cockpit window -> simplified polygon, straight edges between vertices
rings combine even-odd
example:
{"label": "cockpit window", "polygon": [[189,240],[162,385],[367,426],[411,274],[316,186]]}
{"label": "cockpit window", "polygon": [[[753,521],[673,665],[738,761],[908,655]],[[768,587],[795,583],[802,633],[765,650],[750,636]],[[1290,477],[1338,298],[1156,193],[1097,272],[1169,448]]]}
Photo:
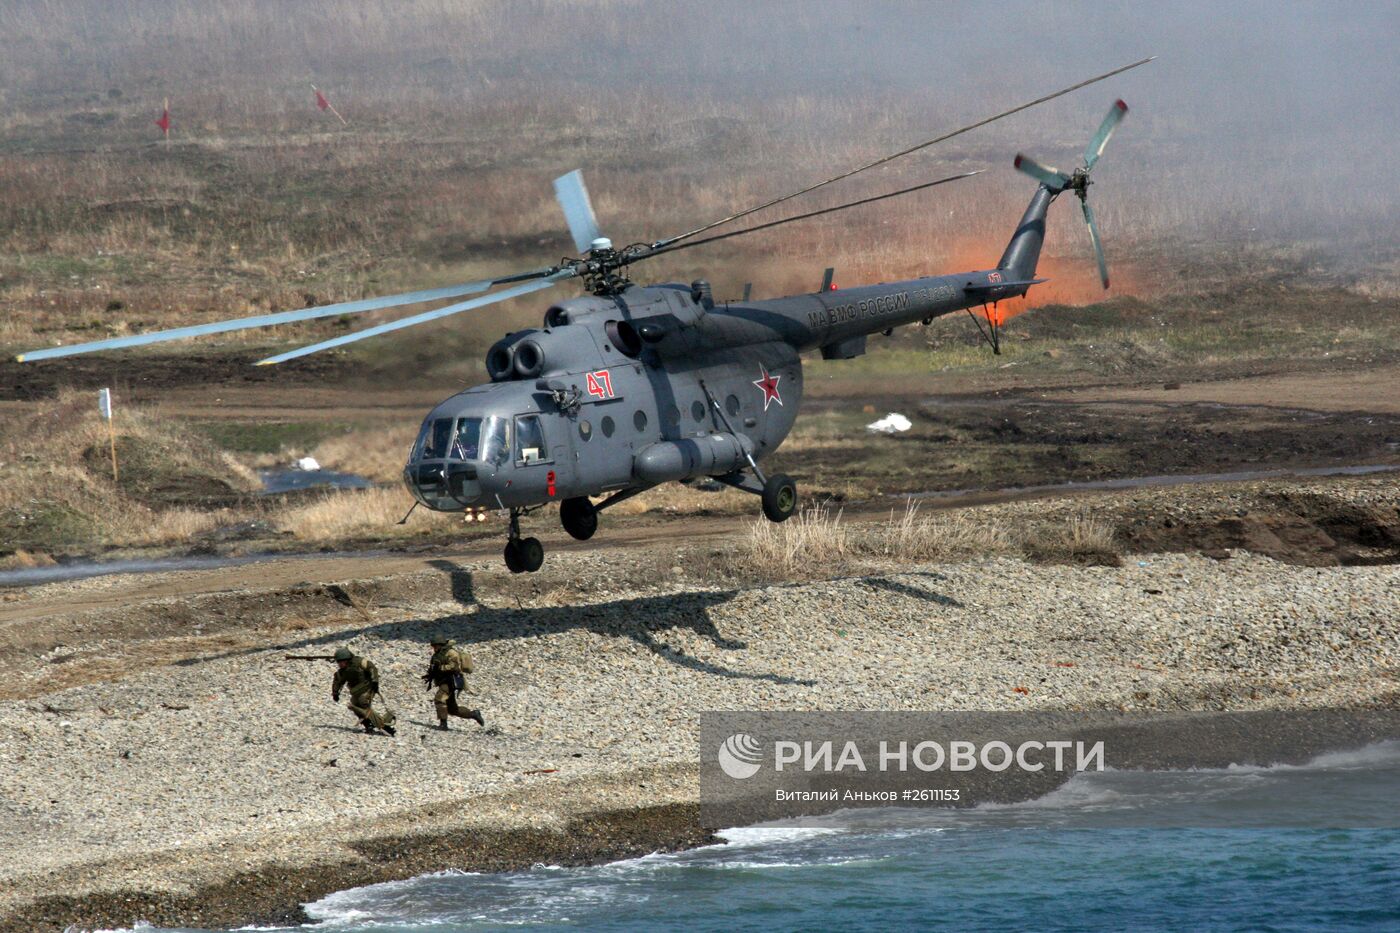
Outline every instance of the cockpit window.
{"label": "cockpit window", "polygon": [[539,417],[532,415],[516,417],[517,445],[517,461],[523,463],[540,462],[548,459],[547,450]]}
{"label": "cockpit window", "polygon": [[413,450],[412,459],[416,461],[446,459],[492,463],[502,463],[508,458],[510,450],[510,419],[495,416],[484,418],[468,417],[459,419],[439,418],[426,421]]}
{"label": "cockpit window", "polygon": [[510,445],[509,419],[501,417],[493,416],[486,419],[481,432],[481,461],[488,463],[503,463],[509,455]]}
{"label": "cockpit window", "polygon": [[441,459],[447,456],[448,447],[452,434],[453,419],[448,418],[440,418],[425,421],[415,453],[415,459],[427,460],[432,459]]}
{"label": "cockpit window", "polygon": [[479,442],[481,426],[481,418],[463,418],[458,420],[451,452],[452,459],[469,460],[477,460],[479,452]]}

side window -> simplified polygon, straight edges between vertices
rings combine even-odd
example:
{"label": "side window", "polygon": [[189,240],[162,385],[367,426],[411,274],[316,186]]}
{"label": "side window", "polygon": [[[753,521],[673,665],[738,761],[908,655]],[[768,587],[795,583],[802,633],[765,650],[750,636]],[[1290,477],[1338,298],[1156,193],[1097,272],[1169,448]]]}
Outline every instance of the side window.
{"label": "side window", "polygon": [[510,454],[509,417],[493,416],[486,420],[481,433],[482,439],[482,461],[491,464],[500,464],[506,462]]}
{"label": "side window", "polygon": [[601,429],[604,436],[609,438],[613,436],[615,428],[615,424],[613,420],[610,416],[604,416],[601,420]]}
{"label": "side window", "polygon": [[648,421],[646,414],[641,410],[637,410],[634,414],[633,420],[636,431],[641,432],[645,431],[647,427]]}
{"label": "side window", "polygon": [[549,458],[539,417],[534,415],[516,417],[516,460],[521,463],[541,462]]}
{"label": "side window", "polygon": [[579,421],[578,430],[582,441],[586,443],[590,440],[592,433],[592,425],[587,419]]}

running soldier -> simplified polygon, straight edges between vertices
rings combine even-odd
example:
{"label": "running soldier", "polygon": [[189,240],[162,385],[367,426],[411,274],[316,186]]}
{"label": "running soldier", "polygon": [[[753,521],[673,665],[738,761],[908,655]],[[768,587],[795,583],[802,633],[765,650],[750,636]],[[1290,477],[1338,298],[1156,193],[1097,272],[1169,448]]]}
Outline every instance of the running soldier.
{"label": "running soldier", "polygon": [[474,666],[470,657],[466,652],[456,647],[453,640],[438,636],[429,643],[434,650],[428,671],[423,677],[428,689],[437,688],[434,697],[434,703],[441,730],[449,730],[448,715],[471,719],[484,728],[484,719],[479,709],[462,710],[458,705],[457,694],[465,689],[465,675],[473,672]]}
{"label": "running soldier", "polygon": [[348,689],[350,696],[349,707],[363,726],[366,734],[375,734],[379,728],[392,737],[397,733],[393,725],[396,717],[391,709],[382,714],[373,708],[374,697],[379,691],[379,674],[375,665],[366,659],[356,655],[348,647],[341,647],[332,655],[338,669],[333,679],[332,690],[333,701],[339,702],[342,689]]}

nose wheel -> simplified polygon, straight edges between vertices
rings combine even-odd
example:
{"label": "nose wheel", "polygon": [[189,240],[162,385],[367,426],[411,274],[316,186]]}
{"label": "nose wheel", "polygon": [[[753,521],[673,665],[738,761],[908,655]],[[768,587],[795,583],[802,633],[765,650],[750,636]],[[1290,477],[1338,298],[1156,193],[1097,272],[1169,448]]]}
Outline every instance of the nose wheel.
{"label": "nose wheel", "polygon": [[519,526],[520,511],[512,508],[510,517],[509,536],[504,549],[504,560],[507,567],[512,573],[535,572],[541,568],[544,560],[544,549],[542,544],[537,538],[531,537],[521,538]]}

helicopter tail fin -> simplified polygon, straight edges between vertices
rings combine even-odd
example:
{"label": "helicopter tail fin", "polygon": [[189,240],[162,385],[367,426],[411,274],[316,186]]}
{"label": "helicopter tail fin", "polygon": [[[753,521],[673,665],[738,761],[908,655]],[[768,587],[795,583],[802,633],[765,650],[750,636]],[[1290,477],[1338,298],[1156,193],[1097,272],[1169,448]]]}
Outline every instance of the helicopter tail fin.
{"label": "helicopter tail fin", "polygon": [[1046,214],[1051,201],[1058,192],[1043,184],[1038,187],[1006,248],[997,268],[1009,274],[1007,278],[1017,281],[1033,280],[1044,239]]}

